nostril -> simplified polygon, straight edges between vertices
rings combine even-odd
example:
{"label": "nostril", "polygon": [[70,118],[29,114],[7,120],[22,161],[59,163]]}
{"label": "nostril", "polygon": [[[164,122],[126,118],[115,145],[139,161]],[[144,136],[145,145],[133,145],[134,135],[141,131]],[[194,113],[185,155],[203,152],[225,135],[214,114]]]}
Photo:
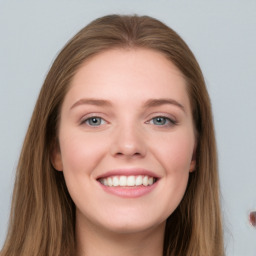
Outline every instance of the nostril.
{"label": "nostril", "polygon": [[119,156],[138,156],[143,155],[139,152],[131,152],[133,151],[129,152],[128,150],[124,152],[117,152],[116,155]]}

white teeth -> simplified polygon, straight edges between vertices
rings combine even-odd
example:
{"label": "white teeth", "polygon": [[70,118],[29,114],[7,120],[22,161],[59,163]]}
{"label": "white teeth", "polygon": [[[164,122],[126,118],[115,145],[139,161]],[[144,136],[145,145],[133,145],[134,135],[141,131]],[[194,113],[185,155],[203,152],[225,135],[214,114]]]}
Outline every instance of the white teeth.
{"label": "white teeth", "polygon": [[[102,179],[108,181],[106,182],[108,187],[109,186],[112,186],[113,185],[112,178],[108,177],[110,178],[104,179]],[[104,185],[105,185],[105,184],[104,183]]]}
{"label": "white teeth", "polygon": [[142,180],[142,176],[140,175],[141,176],[137,176],[136,179],[135,185],[138,186],[143,184]]}
{"label": "white teeth", "polygon": [[121,186],[126,186],[127,181],[127,177],[125,176],[121,176],[119,180],[120,187]]}
{"label": "white teeth", "polygon": [[130,187],[135,186],[139,186],[143,185],[144,186],[148,186],[152,185],[155,181],[156,180],[152,177],[139,175],[137,176],[116,176],[105,178],[103,178],[99,180],[103,185],[108,186],[115,186],[113,187],[119,186],[126,187],[126,186]]}
{"label": "white teeth", "polygon": [[154,182],[153,176],[152,178],[151,176],[148,180],[148,185],[152,185]]}
{"label": "white teeth", "polygon": [[127,184],[125,185],[130,186],[134,186],[135,184],[135,176],[128,176],[127,179]]}
{"label": "white teeth", "polygon": [[148,178],[149,177],[145,176],[143,178],[143,185],[146,186],[148,185]]}
{"label": "white teeth", "polygon": [[103,179],[103,183],[105,186],[109,183],[107,183],[107,179]]}
{"label": "white teeth", "polygon": [[113,186],[119,186],[119,181],[118,177],[114,176],[116,177],[113,177]]}

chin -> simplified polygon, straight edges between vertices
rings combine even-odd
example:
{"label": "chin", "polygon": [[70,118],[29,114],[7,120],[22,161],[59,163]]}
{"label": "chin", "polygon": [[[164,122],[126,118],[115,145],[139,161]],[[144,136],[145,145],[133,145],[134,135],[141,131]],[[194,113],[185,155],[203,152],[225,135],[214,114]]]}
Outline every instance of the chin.
{"label": "chin", "polygon": [[114,216],[110,219],[103,223],[100,224],[105,227],[105,229],[118,234],[127,234],[144,232],[148,230],[156,229],[160,226],[165,226],[165,222],[166,218],[156,218],[148,216],[144,216],[146,215],[140,217],[135,215],[130,215],[126,216],[117,216],[119,217]]}

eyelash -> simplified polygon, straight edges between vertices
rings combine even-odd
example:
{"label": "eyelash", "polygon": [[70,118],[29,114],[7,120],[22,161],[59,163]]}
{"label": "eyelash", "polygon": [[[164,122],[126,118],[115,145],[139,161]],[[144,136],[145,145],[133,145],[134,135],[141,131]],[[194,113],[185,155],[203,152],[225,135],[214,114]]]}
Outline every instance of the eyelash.
{"label": "eyelash", "polygon": [[[103,124],[106,124],[106,122],[103,118],[96,116],[90,116],[92,117],[87,118],[83,120],[82,120],[81,124],[85,124],[92,127],[97,127]],[[99,120],[102,122],[98,125],[95,125],[91,123],[90,122],[90,121],[94,122],[95,120]]]}
{"label": "eyelash", "polygon": [[[150,119],[150,120],[145,123],[147,124],[151,124],[157,126],[164,127],[168,127],[172,126],[177,125],[177,121],[174,120],[168,117],[164,116],[157,116]],[[81,124],[85,124],[91,127],[98,127],[102,125],[107,123],[104,119],[98,116],[92,116],[87,118],[83,120],[82,120]],[[161,120],[165,122],[162,124],[158,124],[155,122],[153,121],[161,121]],[[95,121],[96,122],[99,121],[100,121],[100,124],[97,124],[95,125]]]}
{"label": "eyelash", "polygon": [[[164,127],[168,127],[172,126],[177,125],[177,121],[174,120],[168,117],[164,116],[158,116],[154,117],[145,123],[153,124],[152,125]],[[158,124],[154,123],[154,120],[158,120],[156,119],[160,119],[164,120],[164,123],[162,124]]]}

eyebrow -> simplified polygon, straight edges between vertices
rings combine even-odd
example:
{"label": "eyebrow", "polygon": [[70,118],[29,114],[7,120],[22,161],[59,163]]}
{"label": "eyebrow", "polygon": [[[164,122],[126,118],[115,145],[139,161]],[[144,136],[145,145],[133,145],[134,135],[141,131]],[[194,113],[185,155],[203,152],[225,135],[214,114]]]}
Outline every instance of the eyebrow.
{"label": "eyebrow", "polygon": [[[177,101],[173,99],[167,98],[163,98],[159,99],[150,99],[146,101],[143,105],[144,109],[145,108],[155,107],[167,104],[173,105],[178,107],[185,112],[185,109],[183,105]],[[71,107],[70,110],[80,105],[92,105],[99,106],[108,107],[112,105],[110,101],[101,99],[87,98],[83,98],[74,103]]]}
{"label": "eyebrow", "polygon": [[162,98],[160,99],[150,99],[146,101],[144,105],[145,107],[146,108],[151,107],[155,107],[167,104],[173,105],[178,107],[185,112],[185,108],[182,104],[177,101],[173,99],[167,98]]}
{"label": "eyebrow", "polygon": [[109,101],[101,99],[97,99],[89,98],[88,99],[84,98],[82,99],[81,99],[76,102],[71,106],[70,110],[76,107],[76,106],[83,105],[89,105],[104,106],[102,107],[107,106],[111,106],[111,103]]}

